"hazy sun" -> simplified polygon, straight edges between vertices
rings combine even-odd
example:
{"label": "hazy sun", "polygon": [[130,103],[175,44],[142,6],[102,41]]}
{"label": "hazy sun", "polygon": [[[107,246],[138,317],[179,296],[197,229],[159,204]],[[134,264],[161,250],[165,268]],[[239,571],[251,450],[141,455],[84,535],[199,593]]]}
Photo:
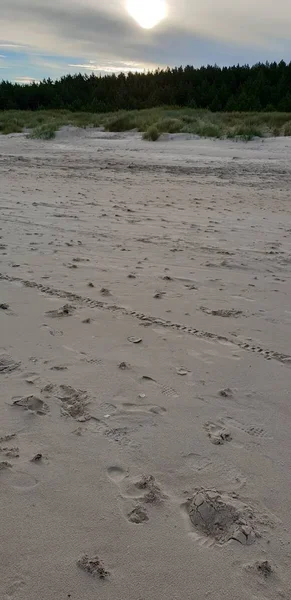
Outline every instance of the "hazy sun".
{"label": "hazy sun", "polygon": [[167,16],[167,7],[166,0],[127,0],[126,5],[127,11],[140,26],[146,29],[150,29],[154,27]]}

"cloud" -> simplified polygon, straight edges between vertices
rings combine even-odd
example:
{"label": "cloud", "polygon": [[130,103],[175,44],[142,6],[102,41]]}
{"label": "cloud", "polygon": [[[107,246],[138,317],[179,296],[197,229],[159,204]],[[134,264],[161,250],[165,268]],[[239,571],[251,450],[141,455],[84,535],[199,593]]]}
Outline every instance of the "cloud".
{"label": "cloud", "polygon": [[263,43],[267,45],[268,40],[272,43],[272,37],[290,38],[291,14],[291,3],[287,0],[255,0],[245,0],[241,2],[230,0],[204,0],[200,2],[189,2],[189,0],[169,0],[171,12],[175,22],[188,31],[193,31],[193,24],[198,32],[216,39],[222,39],[226,41],[238,41],[245,44],[254,43]]}
{"label": "cloud", "polygon": [[27,76],[20,76],[22,77],[15,78],[14,81],[16,83],[22,84],[24,85],[31,84],[35,82],[39,82],[35,78]]}
{"label": "cloud", "polygon": [[0,51],[5,48],[13,77],[29,72],[40,78],[50,75],[57,78],[61,73],[81,71],[101,73],[123,72],[183,64],[193,64],[197,66],[207,63],[230,64],[237,62],[251,62],[289,58],[291,50],[290,32],[291,28],[291,0],[256,0],[243,0],[168,0],[168,17],[153,30],[142,30],[125,11],[125,0],[53,0],[1,0],[0,37]]}
{"label": "cloud", "polygon": [[[57,54],[88,56],[98,53],[107,57],[117,57],[122,48],[125,54],[135,55],[131,44],[138,44],[139,34],[138,30],[125,13],[117,18],[115,14],[102,8],[104,3],[98,5],[98,0],[95,5],[80,4],[73,1],[69,4],[67,0],[58,1],[53,0],[49,3],[44,0],[17,0],[1,0],[1,10],[0,39],[10,42],[16,38],[23,46],[29,42],[31,48]],[[29,40],[26,34],[29,26]],[[115,2],[117,8],[119,3]]]}
{"label": "cloud", "polygon": [[[36,49],[58,53],[71,53],[75,47],[74,54],[88,56],[92,51],[106,55],[119,56],[121,52],[125,58],[140,56],[139,47],[146,45],[156,47],[158,59],[158,49],[156,45],[156,33],[162,30],[169,34],[173,28],[180,33],[180,43],[183,43],[183,33],[190,33],[194,36],[206,36],[211,39],[244,44],[272,44],[272,39],[289,39],[291,23],[291,4],[289,0],[256,0],[246,0],[242,3],[231,0],[198,0],[194,1],[184,0],[168,0],[168,19],[155,30],[145,32],[134,23],[125,10],[125,1],[115,0],[106,3],[102,0],[36,0],[1,0],[1,13],[0,36],[6,44],[16,45],[27,44]],[[29,29],[25,27],[25,23],[29,24]],[[146,54],[142,58],[146,63]]]}
{"label": "cloud", "polygon": [[90,60],[88,64],[68,64],[69,67],[71,67],[84,70],[88,70],[92,72],[96,72],[108,74],[117,73],[122,73],[137,72],[141,73],[145,71],[144,67],[134,63],[128,64],[124,63],[120,64],[114,64],[108,65],[100,64],[98,65],[94,63],[95,62]]}
{"label": "cloud", "polygon": [[7,48],[12,50],[15,49],[20,49],[25,47],[23,46],[18,44],[10,43],[0,43],[0,48]]}

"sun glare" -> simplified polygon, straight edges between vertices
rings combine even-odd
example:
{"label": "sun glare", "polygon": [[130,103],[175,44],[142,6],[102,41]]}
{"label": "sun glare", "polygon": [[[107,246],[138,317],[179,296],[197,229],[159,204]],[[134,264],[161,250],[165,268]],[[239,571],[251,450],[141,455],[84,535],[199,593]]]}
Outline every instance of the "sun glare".
{"label": "sun glare", "polygon": [[147,29],[151,29],[163,20],[167,15],[167,7],[166,0],[127,0],[126,5],[127,10],[130,15],[142,28]]}

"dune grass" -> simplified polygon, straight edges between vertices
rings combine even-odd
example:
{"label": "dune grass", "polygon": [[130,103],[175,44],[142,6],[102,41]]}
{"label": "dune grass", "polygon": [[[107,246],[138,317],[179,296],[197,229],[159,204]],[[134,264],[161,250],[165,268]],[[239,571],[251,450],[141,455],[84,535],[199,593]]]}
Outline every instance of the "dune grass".
{"label": "dune grass", "polygon": [[159,138],[161,134],[158,129],[156,125],[152,125],[148,127],[148,129],[144,132],[143,133],[143,139],[149,141],[157,141]]}
{"label": "dune grass", "polygon": [[144,139],[155,141],[164,133],[179,133],[192,134],[207,138],[220,138],[239,139],[247,141],[257,137],[280,136],[291,136],[291,113],[266,112],[252,113],[231,112],[227,113],[213,113],[207,110],[184,108],[172,108],[162,107],[158,108],[130,111],[121,111],[113,113],[97,113],[71,112],[66,110],[18,111],[0,111],[0,133],[7,134],[25,132],[32,138],[37,139],[49,140],[54,138],[55,134],[62,126],[69,125],[83,128],[92,127],[101,127],[110,132],[123,132],[134,130],[142,133]]}
{"label": "dune grass", "polygon": [[32,139],[50,140],[54,138],[56,133],[57,128],[56,124],[52,123],[45,124],[45,123],[42,125],[40,125],[36,127],[29,133],[28,137]]}

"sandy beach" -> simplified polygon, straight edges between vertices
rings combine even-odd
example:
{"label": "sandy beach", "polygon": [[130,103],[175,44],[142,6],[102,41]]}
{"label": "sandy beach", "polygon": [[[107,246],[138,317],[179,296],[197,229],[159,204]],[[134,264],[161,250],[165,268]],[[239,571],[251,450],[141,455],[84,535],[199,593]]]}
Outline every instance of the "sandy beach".
{"label": "sandy beach", "polygon": [[291,533],[290,498],[291,480],[290,408],[291,370],[291,272],[291,138],[283,138],[244,142],[202,140],[176,134],[148,144],[137,134],[112,134],[64,127],[50,143],[27,139],[24,134],[0,136],[0,504],[1,558],[0,599],[13,600],[291,600]]}

